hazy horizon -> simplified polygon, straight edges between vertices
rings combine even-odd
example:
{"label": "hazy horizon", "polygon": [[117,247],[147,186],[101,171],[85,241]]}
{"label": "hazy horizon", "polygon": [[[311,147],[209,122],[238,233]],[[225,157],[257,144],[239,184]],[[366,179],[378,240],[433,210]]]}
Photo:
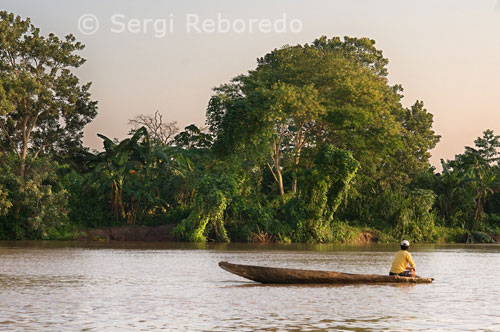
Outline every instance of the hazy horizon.
{"label": "hazy horizon", "polygon": [[[85,130],[84,145],[99,149],[102,144],[96,133],[121,139],[127,136],[130,128],[128,120],[139,114],[152,114],[158,109],[168,121],[178,121],[180,129],[190,124],[203,125],[207,103],[214,87],[227,82],[236,76],[256,67],[256,59],[281,46],[308,43],[323,35],[330,37],[339,36],[364,37],[373,38],[389,60],[389,79],[391,84],[401,84],[404,88],[404,106],[408,107],[418,100],[424,101],[426,107],[434,116],[434,129],[443,139],[432,152],[431,164],[438,167],[440,158],[449,159],[460,153],[488,128],[500,134],[500,103],[497,92],[500,81],[500,33],[500,8],[500,2],[495,0],[466,1],[462,0],[423,1],[411,3],[394,0],[316,1],[303,2],[298,0],[260,1],[239,4],[229,0],[201,1],[109,1],[63,2],[55,1],[9,1],[3,1],[2,9],[32,20],[45,36],[52,32],[61,37],[72,32],[86,47],[81,54],[88,62],[76,71],[82,83],[92,81],[92,99],[99,101],[99,115]],[[245,31],[228,33],[187,31],[186,22],[189,14],[202,20],[215,20],[219,17],[229,20],[286,20],[289,25],[286,32]],[[84,34],[78,25],[85,14],[90,14],[99,20],[99,29],[93,34]],[[135,20],[124,32],[116,31],[131,20]],[[289,23],[294,20],[302,24],[300,32],[298,23],[293,30]],[[135,19],[143,25],[136,32]]]}

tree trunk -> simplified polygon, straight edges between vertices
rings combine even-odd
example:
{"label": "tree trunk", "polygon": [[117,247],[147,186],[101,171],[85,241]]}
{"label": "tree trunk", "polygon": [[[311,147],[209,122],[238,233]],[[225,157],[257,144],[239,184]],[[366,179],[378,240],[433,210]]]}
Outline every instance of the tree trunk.
{"label": "tree trunk", "polygon": [[280,155],[279,144],[275,144],[274,147],[274,157],[273,159],[275,172],[276,176],[276,180],[277,180],[280,193],[281,197],[285,195],[284,188],[282,173],[280,165]]}
{"label": "tree trunk", "polygon": [[[282,173],[280,163],[281,154],[280,153],[280,148],[284,138],[285,132],[285,125],[281,125],[281,128],[279,136],[277,140],[273,141],[272,147],[273,151],[272,162],[273,160],[273,168],[268,164],[271,171],[276,182],[277,182],[280,194],[283,197],[285,194]],[[273,170],[274,167],[274,172]]]}
{"label": "tree trunk", "polygon": [[481,195],[480,193],[477,199],[476,198],[476,203],[475,214],[474,218],[476,221],[481,213]]}
{"label": "tree trunk", "polygon": [[26,159],[27,155],[28,143],[27,123],[28,119],[26,118],[25,118],[23,124],[23,132],[22,130],[23,135],[22,152],[21,151],[20,162],[19,175],[23,180],[25,176]]}
{"label": "tree trunk", "polygon": [[292,190],[295,195],[297,192],[298,172],[300,160],[301,152],[301,148],[300,146],[297,150],[295,157],[295,166],[292,185]]}
{"label": "tree trunk", "polygon": [[298,173],[301,154],[301,151],[304,145],[307,131],[307,129],[303,129],[305,125],[305,121],[303,121],[299,124],[299,128],[295,142],[296,147],[295,145],[296,150],[295,157],[294,170],[292,186],[292,190],[295,195],[297,192]]}
{"label": "tree trunk", "polygon": [[119,220],[118,198],[118,187],[115,180],[114,180],[112,185],[111,198],[111,215],[114,215],[116,218],[116,220]]}
{"label": "tree trunk", "polygon": [[124,219],[126,216],[125,210],[124,208],[122,196],[123,190],[123,183],[120,184],[118,200],[118,205],[120,213],[121,218]]}
{"label": "tree trunk", "polygon": [[[38,114],[32,118],[28,117],[24,118],[22,126],[22,151],[20,155],[20,162],[21,162],[19,171],[19,175],[23,180],[25,176],[26,161],[30,137],[33,130],[40,114]],[[35,155],[38,156],[38,153]]]}
{"label": "tree trunk", "polygon": [[26,164],[25,159],[21,159],[21,162],[19,170],[19,175],[21,179],[24,179],[25,175],[25,166]]}
{"label": "tree trunk", "polygon": [[280,170],[279,165],[278,163],[277,173],[279,188],[281,197],[285,195],[284,188],[283,180],[282,175],[281,168]]}

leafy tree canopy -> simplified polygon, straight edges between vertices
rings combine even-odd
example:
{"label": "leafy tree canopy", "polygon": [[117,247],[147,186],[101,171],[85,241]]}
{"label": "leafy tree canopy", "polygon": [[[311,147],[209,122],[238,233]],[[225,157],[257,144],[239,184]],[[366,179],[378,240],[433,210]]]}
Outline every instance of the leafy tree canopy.
{"label": "leafy tree canopy", "polygon": [[207,110],[207,125],[216,138],[214,148],[221,156],[235,153],[251,155],[265,163],[272,172],[280,192],[284,194],[286,185],[280,178],[280,173],[292,173],[292,192],[296,191],[295,175],[300,167],[306,167],[320,145],[326,143],[350,151],[361,164],[359,185],[372,187],[377,184],[384,187],[403,186],[409,182],[408,174],[413,175],[428,168],[429,149],[433,148],[440,138],[432,130],[432,116],[423,107],[423,103],[417,102],[411,109],[406,109],[401,105],[402,87],[388,85],[387,68],[388,61],[376,47],[374,41],[366,38],[331,38],[322,37],[309,44],[283,47],[274,50],[258,60],[257,68],[235,78],[229,83],[216,88]]}
{"label": "leafy tree canopy", "polygon": [[78,78],[70,70],[79,67],[86,61],[76,53],[85,47],[72,35],[67,35],[63,40],[51,33],[47,36],[42,36],[39,29],[32,24],[29,18],[24,20],[20,17],[2,10],[0,16],[0,149],[5,152],[12,153],[20,160],[19,173],[23,178],[28,154],[35,158],[41,153],[55,152],[60,155],[72,154],[82,149],[81,141],[83,134],[82,129],[97,115],[97,103],[91,100],[89,91],[90,83],[80,85]]}

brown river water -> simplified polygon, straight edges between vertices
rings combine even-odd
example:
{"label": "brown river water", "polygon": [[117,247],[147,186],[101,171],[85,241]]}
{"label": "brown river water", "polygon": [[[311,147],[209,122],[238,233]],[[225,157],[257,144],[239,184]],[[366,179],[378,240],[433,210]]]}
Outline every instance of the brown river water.
{"label": "brown river water", "polygon": [[411,248],[419,275],[436,278],[434,284],[404,285],[299,286],[268,286],[249,281],[220,269],[218,261],[269,266],[329,270],[353,273],[387,274],[397,245],[340,246],[320,245],[190,244],[41,242],[0,242],[0,331],[500,331],[500,245],[417,245]]}

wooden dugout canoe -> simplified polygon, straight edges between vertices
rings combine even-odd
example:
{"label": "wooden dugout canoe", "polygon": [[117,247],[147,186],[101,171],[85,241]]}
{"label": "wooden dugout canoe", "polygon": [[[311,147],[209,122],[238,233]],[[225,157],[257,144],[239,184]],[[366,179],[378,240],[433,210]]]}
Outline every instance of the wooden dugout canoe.
{"label": "wooden dugout canoe", "polygon": [[393,283],[432,283],[433,278],[409,277],[405,277],[384,275],[362,274],[352,274],[329,271],[309,270],[264,267],[259,266],[232,264],[227,262],[219,262],[219,266],[223,269],[229,272],[254,281],[266,284],[370,284]]}

